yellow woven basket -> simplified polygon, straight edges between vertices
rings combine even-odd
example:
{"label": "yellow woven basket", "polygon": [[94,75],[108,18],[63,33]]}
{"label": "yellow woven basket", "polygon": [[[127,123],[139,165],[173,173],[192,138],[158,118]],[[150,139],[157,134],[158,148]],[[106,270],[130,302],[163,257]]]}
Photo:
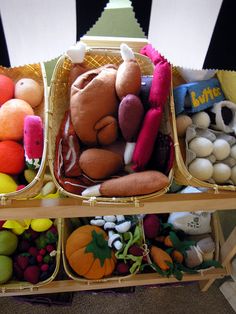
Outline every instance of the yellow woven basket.
{"label": "yellow woven basket", "polygon": [[[51,83],[49,95],[49,147],[48,162],[53,179],[56,186],[61,193],[67,196],[84,200],[91,200],[91,198],[71,193],[67,191],[60,185],[55,177],[54,172],[55,149],[56,143],[56,137],[58,133],[60,125],[66,111],[68,110],[69,98],[68,87],[69,89],[68,79],[72,64],[71,60],[63,54],[58,61],[55,67]],[[120,65],[123,61],[118,50],[105,48],[93,48],[86,51],[84,62],[85,66],[91,69],[99,67],[108,64]],[[135,203],[142,199],[146,199],[162,195],[167,192],[172,181],[173,175],[172,169],[169,174],[169,186],[155,193],[134,197],[96,197],[95,202],[114,203]],[[136,59],[141,69],[142,75],[152,75],[154,67],[149,58],[138,53],[135,53]],[[162,127],[169,129],[169,134],[172,134],[172,130],[170,122],[170,117],[169,106],[164,106],[166,107],[163,119]]]}
{"label": "yellow woven basket", "polygon": [[45,68],[43,63],[36,64],[31,64],[23,66],[11,68],[0,67],[0,74],[3,74],[9,77],[15,82],[22,78],[31,78],[38,82],[44,89],[44,99],[42,103],[34,109],[34,114],[40,116],[43,122],[44,130],[44,145],[43,154],[40,167],[35,178],[26,186],[22,189],[18,191],[9,193],[0,194],[1,204],[4,204],[6,200],[13,199],[20,199],[29,198],[35,196],[40,190],[43,184],[43,178],[46,166],[47,154],[48,128],[48,119],[47,117],[48,101],[47,84]]}
{"label": "yellow woven basket", "polygon": [[[209,183],[205,181],[200,180],[192,176],[188,170],[183,159],[181,151],[178,137],[177,133],[176,120],[175,107],[173,93],[173,89],[172,92],[170,100],[170,105],[172,117],[173,125],[173,135],[175,150],[175,156],[174,177],[176,182],[181,185],[191,186],[209,189],[217,193],[221,190],[230,191],[236,191],[236,186],[232,185],[222,185]],[[181,80],[179,76],[178,72],[176,68],[173,68],[172,74],[173,76],[173,81],[177,81]]]}
{"label": "yellow woven basket", "polygon": [[[131,274],[120,276],[122,275],[115,275],[95,280],[96,279],[88,279],[81,277],[73,271],[73,270],[70,266],[65,254],[66,242],[69,236],[72,232],[73,230],[70,223],[69,224],[69,219],[62,219],[62,252],[63,266],[66,273],[70,278],[78,282],[86,284],[99,283],[101,283],[111,281],[116,281],[120,282],[134,276],[139,272],[140,268],[136,268],[135,272]],[[140,226],[142,229],[142,225],[140,220]],[[143,239],[143,244],[144,242],[144,237]]]}
{"label": "yellow woven basket", "polygon": [[31,290],[31,291],[45,285],[49,283],[55,279],[58,273],[60,267],[61,253],[61,232],[62,220],[60,219],[56,219],[55,222],[56,227],[57,225],[58,237],[57,248],[56,259],[56,263],[55,268],[53,273],[50,277],[43,281],[41,281],[36,284],[32,284],[28,282],[22,281],[14,281],[12,280],[4,284],[0,284],[0,290],[2,293],[6,293],[6,297],[7,296],[7,292],[24,290],[25,289]]}

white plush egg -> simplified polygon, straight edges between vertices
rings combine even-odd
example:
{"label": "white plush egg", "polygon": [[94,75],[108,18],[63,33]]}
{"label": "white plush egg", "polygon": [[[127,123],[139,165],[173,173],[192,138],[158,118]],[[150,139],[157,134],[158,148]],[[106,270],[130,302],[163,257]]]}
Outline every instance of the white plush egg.
{"label": "white plush egg", "polygon": [[192,116],[192,120],[193,124],[195,124],[197,127],[206,129],[207,128],[209,127],[210,123],[210,118],[208,114],[206,112],[202,111],[197,113]]}
{"label": "white plush egg", "polygon": [[189,144],[189,149],[193,151],[196,155],[198,157],[206,157],[210,155],[213,151],[213,143],[209,140],[207,138],[201,137],[195,137]]}
{"label": "white plush egg", "polygon": [[234,166],[231,170],[231,179],[233,182],[235,186],[236,184],[236,166]]}
{"label": "white plush egg", "polygon": [[207,159],[203,158],[196,158],[195,160],[191,162],[188,169],[191,175],[196,178],[203,181],[208,180],[212,177],[213,171],[213,166],[211,162]]}
{"label": "white plush egg", "polygon": [[226,158],[230,155],[230,146],[228,142],[225,141],[227,140],[221,139],[216,139],[213,143],[213,153],[215,156],[217,160],[222,160]]}
{"label": "white plush egg", "polygon": [[236,159],[236,144],[231,147],[230,156],[235,159]]}
{"label": "white plush egg", "polygon": [[212,177],[215,181],[216,183],[221,184],[226,182],[230,178],[231,174],[231,168],[227,165],[223,163],[216,163],[218,164],[214,164],[213,169],[213,173]]}

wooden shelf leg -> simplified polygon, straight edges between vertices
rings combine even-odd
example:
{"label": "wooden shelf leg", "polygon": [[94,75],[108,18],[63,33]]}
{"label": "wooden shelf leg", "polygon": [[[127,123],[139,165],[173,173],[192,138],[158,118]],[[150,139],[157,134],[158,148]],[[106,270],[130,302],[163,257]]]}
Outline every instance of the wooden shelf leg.
{"label": "wooden shelf leg", "polygon": [[221,251],[221,261],[223,266],[225,266],[229,263],[230,263],[232,259],[236,254],[236,227],[235,227],[223,245],[222,244]]}
{"label": "wooden shelf leg", "polygon": [[211,279],[207,280],[203,280],[199,281],[199,285],[200,289],[202,292],[206,292],[214,282],[216,280],[214,279]]}

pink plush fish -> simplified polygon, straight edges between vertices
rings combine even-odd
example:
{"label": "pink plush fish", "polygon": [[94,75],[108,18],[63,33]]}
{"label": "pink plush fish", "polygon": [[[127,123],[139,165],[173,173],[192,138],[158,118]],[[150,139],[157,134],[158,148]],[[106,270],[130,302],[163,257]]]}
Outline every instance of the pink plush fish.
{"label": "pink plush fish", "polygon": [[41,161],[43,153],[44,138],[43,135],[43,125],[42,121],[40,117],[35,115],[29,115],[25,117],[24,122],[24,135],[23,139],[25,154],[25,158],[28,168],[33,169],[38,169],[40,166]]}

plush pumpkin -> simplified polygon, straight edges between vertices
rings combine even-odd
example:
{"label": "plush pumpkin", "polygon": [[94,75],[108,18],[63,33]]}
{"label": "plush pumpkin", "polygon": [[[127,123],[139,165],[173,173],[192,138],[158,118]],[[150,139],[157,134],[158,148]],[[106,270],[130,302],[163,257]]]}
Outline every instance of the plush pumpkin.
{"label": "plush pumpkin", "polygon": [[69,263],[72,269],[79,275],[84,277],[88,279],[99,279],[103,277],[111,275],[115,267],[116,259],[113,251],[108,247],[107,236],[106,232],[102,229],[100,227],[88,225],[84,225],[76,229],[72,233],[68,238],[66,244],[66,256]]}

